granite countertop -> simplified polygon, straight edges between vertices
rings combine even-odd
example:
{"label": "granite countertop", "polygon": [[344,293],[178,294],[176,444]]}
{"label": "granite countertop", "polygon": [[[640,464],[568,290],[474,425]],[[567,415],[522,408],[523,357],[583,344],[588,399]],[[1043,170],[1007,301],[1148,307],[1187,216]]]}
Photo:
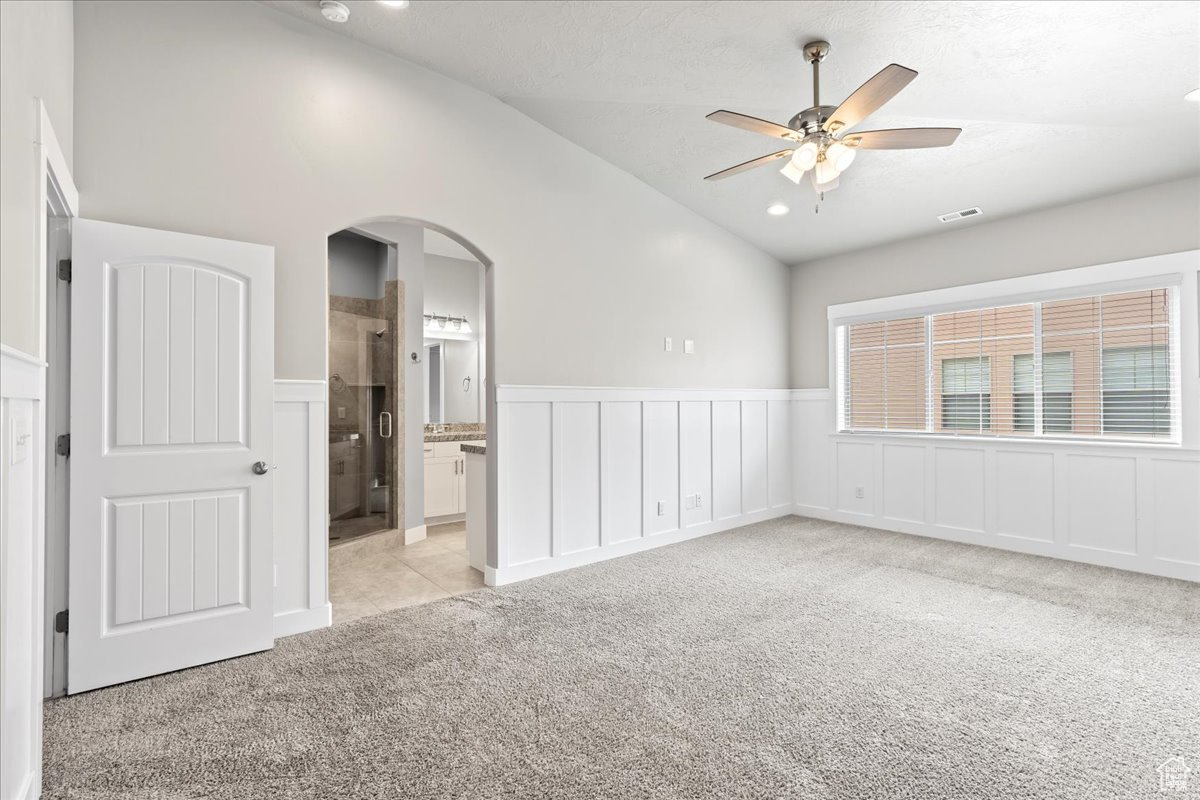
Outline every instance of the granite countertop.
{"label": "granite countertop", "polygon": [[426,443],[435,442],[445,442],[474,441],[486,439],[486,433],[481,431],[476,431],[472,432],[449,432],[437,434],[427,433],[423,436]]}
{"label": "granite countertop", "polygon": [[460,447],[462,452],[470,454],[481,455],[486,455],[486,446],[478,445],[465,444]]}
{"label": "granite countertop", "polygon": [[447,423],[435,425],[425,425],[424,430],[424,442],[449,442],[481,440],[486,438],[486,430],[484,425],[480,423]]}

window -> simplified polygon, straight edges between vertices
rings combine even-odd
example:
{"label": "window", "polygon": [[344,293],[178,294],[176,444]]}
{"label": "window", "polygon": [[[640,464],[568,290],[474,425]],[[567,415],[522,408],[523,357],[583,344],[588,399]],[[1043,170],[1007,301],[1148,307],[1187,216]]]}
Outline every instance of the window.
{"label": "window", "polygon": [[974,431],[991,431],[991,380],[990,359],[985,357],[942,359],[941,404],[941,427],[947,430]]}
{"label": "window", "polygon": [[1104,349],[1102,358],[1103,390],[1102,418],[1104,431],[1154,435],[1169,435],[1171,419],[1168,351],[1166,347],[1155,345]]}
{"label": "window", "polygon": [[[1050,433],[1070,432],[1072,428],[1073,374],[1072,354],[1068,352],[1044,353],[1042,361],[1043,389],[1043,431]],[[1035,366],[1033,353],[1015,355],[1013,361],[1013,409],[1014,431],[1035,432]]]}
{"label": "window", "polygon": [[1177,354],[1172,350],[1174,288],[1155,289],[850,323],[837,327],[840,431],[890,431],[1007,436],[1067,436],[1087,438],[1178,438]]}

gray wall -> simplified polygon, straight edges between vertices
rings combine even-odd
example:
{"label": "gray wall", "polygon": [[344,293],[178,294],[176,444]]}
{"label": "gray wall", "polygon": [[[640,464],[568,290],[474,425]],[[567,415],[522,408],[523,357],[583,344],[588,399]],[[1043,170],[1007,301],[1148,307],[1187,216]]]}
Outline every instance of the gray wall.
{"label": "gray wall", "polygon": [[386,245],[350,232],[342,232],[328,238],[329,293],[333,295],[369,299],[378,299],[384,296],[383,285],[388,267]]}
{"label": "gray wall", "polygon": [[[325,378],[324,312],[326,301],[326,236],[371,218],[398,216],[431,221],[467,237],[495,266],[495,384],[594,385],[689,387],[786,387],[788,382],[787,267],[499,101],[485,94],[257,3],[97,2],[77,6],[76,181],[84,190],[83,211],[88,217],[270,244],[276,248],[276,377],[296,379]],[[663,336],[697,339],[697,354],[663,353]]]}
{"label": "gray wall", "polygon": [[37,195],[34,142],[38,124],[34,98],[41,97],[69,166],[73,160],[73,109],[74,19],[73,4],[64,0],[5,0],[0,3],[0,342],[34,356],[45,356],[41,351],[43,265],[37,263],[34,234],[37,216],[45,212],[34,202]]}
{"label": "gray wall", "polygon": [[432,312],[467,317],[474,329],[478,330],[481,323],[479,316],[481,263],[425,253],[424,257],[425,267],[425,287],[424,308],[426,313]]}
{"label": "gray wall", "polygon": [[962,228],[797,265],[792,268],[791,377],[793,388],[822,388],[828,386],[828,305],[1131,259],[1200,248],[1200,178],[1180,180],[1008,218],[968,224]]}

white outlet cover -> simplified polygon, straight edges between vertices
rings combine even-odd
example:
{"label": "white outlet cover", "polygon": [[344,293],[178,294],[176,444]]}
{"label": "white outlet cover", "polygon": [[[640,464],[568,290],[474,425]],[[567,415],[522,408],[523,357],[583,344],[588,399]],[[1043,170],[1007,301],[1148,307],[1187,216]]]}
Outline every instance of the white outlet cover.
{"label": "white outlet cover", "polygon": [[694,354],[694,341],[690,339],[684,339],[684,354]]}
{"label": "white outlet cover", "polygon": [[664,351],[668,352],[672,351],[673,342],[671,337],[664,337]]}
{"label": "white outlet cover", "polygon": [[665,516],[665,503],[660,500],[657,504],[657,516]]}

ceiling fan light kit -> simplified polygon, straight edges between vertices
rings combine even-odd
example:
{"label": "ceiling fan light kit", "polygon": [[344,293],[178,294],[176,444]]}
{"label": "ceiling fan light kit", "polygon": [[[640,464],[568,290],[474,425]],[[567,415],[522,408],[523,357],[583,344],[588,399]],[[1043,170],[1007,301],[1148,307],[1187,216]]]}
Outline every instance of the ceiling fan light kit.
{"label": "ceiling fan light kit", "polygon": [[794,148],[770,154],[707,176],[705,180],[719,180],[788,157],[780,172],[796,184],[811,170],[811,180],[818,195],[837,187],[840,174],[850,167],[859,149],[913,149],[950,146],[962,130],[958,128],[917,128],[868,131],[849,134],[849,130],[886,103],[918,75],[915,71],[896,64],[887,66],[864,84],[838,106],[822,106],[820,102],[820,65],[831,50],[827,41],[815,41],[804,45],[803,52],[813,71],[813,105],[793,116],[786,126],[725,110],[713,112],[708,119],[760,134],[783,139],[796,144]]}

